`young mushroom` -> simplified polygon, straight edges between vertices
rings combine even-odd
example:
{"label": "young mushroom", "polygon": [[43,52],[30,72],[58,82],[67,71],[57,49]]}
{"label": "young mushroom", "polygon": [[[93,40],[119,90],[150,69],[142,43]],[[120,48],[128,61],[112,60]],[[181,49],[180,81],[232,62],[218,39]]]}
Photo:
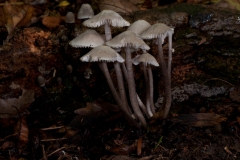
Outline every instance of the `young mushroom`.
{"label": "young mushroom", "polygon": [[132,31],[138,35],[138,36],[141,35],[142,32],[147,29],[151,26],[147,21],[143,20],[138,20],[134,22],[128,27],[127,31]]}
{"label": "young mushroom", "polygon": [[152,55],[148,53],[145,53],[141,55],[137,55],[132,61],[132,63],[135,65],[139,65],[137,64],[141,63],[143,64],[145,81],[146,81],[146,105],[149,116],[152,117],[155,112],[155,110],[153,98],[153,88],[154,90],[153,83],[153,77],[151,67],[151,65],[155,66],[159,66],[158,62],[157,61]]}
{"label": "young mushroom", "polygon": [[128,78],[128,87],[131,104],[135,114],[136,114],[137,117],[141,122],[144,127],[147,127],[147,124],[145,119],[139,107],[139,105],[137,99],[137,95],[135,85],[134,75],[132,65],[132,61],[130,48],[139,48],[145,50],[147,50],[151,48],[139,37],[132,31],[126,31],[116,36],[112,39],[110,41],[106,42],[106,44],[114,48],[119,48],[123,47],[125,48],[126,56],[126,63]]}
{"label": "young mushroom", "polygon": [[125,101],[124,103],[118,94],[114,86],[112,79],[111,79],[107,65],[107,62],[114,62],[114,66],[116,71],[117,79],[118,77],[119,91],[121,95],[123,90],[124,91],[122,87],[123,83],[121,83],[121,81],[123,82],[121,72],[120,72],[116,69],[119,69],[119,63],[123,63],[124,61],[124,59],[114,50],[108,46],[103,46],[103,45],[92,49],[91,51],[80,58],[81,61],[86,62],[98,62],[100,68],[104,74],[109,86],[112,93],[116,101],[120,108],[124,113],[126,117],[130,124],[138,128],[141,126],[133,119],[133,118],[129,112]]}
{"label": "young mushroom", "polygon": [[70,64],[66,66],[66,70],[67,74],[71,74],[73,70],[72,64],[71,66]]}
{"label": "young mushroom", "polygon": [[89,4],[85,3],[83,4],[82,4],[78,12],[77,17],[79,19],[88,19],[93,17],[94,16],[94,12],[92,8]]}
{"label": "young mushroom", "polygon": [[112,39],[111,29],[110,26],[117,27],[121,27],[128,26],[131,24],[125,20],[117,13],[111,10],[103,10],[98,14],[87,20],[83,22],[83,25],[89,27],[93,27],[95,28],[104,25],[106,40],[106,41],[110,41],[108,40]]}
{"label": "young mushroom", "polygon": [[92,74],[92,70],[90,68],[86,68],[84,72],[84,76],[86,79],[90,79],[90,78]]}
{"label": "young mushroom", "polygon": [[75,23],[75,16],[73,12],[69,12],[66,14],[65,21],[67,23]]}
{"label": "young mushroom", "polygon": [[43,76],[39,75],[37,78],[37,80],[38,86],[46,91],[47,89],[45,85],[46,81],[47,81]]}
{"label": "young mushroom", "polygon": [[[172,52],[172,37],[174,30],[174,29],[169,27],[166,25],[162,23],[159,23],[155,24],[150,27],[141,34],[141,37],[144,39],[151,39],[156,38],[157,40],[158,49],[158,53],[160,60],[161,69],[163,74],[163,78],[165,86],[165,88],[166,101],[165,107],[162,108],[164,109],[163,118],[166,118],[169,112],[171,105],[171,70]],[[168,43],[169,49],[168,58],[168,62],[167,67],[164,58],[163,50],[162,45],[164,41],[164,40],[168,35]]]}

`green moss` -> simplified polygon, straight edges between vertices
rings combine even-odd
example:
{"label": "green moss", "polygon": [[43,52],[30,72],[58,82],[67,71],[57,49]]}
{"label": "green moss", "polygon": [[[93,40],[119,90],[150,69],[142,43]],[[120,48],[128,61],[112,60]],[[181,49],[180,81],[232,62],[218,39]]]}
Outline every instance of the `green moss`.
{"label": "green moss", "polygon": [[159,19],[159,14],[167,14],[169,15],[174,12],[185,12],[189,14],[189,15],[203,12],[206,9],[202,6],[201,5],[197,5],[182,3],[180,4],[174,4],[167,7],[157,7],[150,10],[142,11],[137,11],[133,13],[133,17],[138,17],[138,18],[135,19],[139,19],[139,17],[145,17],[146,18],[155,19],[153,18]]}
{"label": "green moss", "polygon": [[205,10],[205,8],[203,6],[199,5],[189,4],[185,3],[181,3],[179,4],[175,4],[171,5],[168,7],[162,10],[164,12],[169,14],[173,12],[185,12],[191,15],[194,14],[200,13],[201,12]]}

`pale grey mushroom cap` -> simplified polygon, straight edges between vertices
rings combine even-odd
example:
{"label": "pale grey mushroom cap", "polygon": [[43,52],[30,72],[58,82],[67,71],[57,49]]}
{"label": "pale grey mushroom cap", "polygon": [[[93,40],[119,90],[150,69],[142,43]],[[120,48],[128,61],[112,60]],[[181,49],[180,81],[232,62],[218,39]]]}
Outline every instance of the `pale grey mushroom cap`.
{"label": "pale grey mushroom cap", "polygon": [[121,63],[123,63],[125,61],[115,50],[114,51],[111,47],[102,45],[100,46],[99,46],[95,48],[94,48],[89,52],[80,58],[81,61],[86,62],[97,62],[102,61],[113,62],[117,61]]}
{"label": "pale grey mushroom cap", "polygon": [[146,39],[151,39],[156,38],[163,37],[163,39],[165,39],[167,35],[167,32],[173,32],[173,30],[175,29],[171,28],[165,24],[161,23],[156,23],[158,24],[155,24],[149,27],[149,28],[142,32],[141,37],[141,38]]}
{"label": "pale grey mushroom cap", "polygon": [[121,27],[128,26],[131,24],[125,20],[117,13],[111,10],[104,10],[102,11],[98,14],[87,20],[83,22],[83,25],[89,27],[98,27],[104,25],[106,23],[110,23],[108,24],[114,27]]}
{"label": "pale grey mushroom cap", "polygon": [[75,23],[75,16],[73,12],[69,12],[66,14],[65,21],[67,23]]}
{"label": "pale grey mushroom cap", "polygon": [[141,33],[147,29],[151,26],[147,21],[143,20],[138,20],[136,21],[129,26],[127,30],[130,31],[132,31],[138,35],[138,36],[142,34]]}
{"label": "pale grey mushroom cap", "polygon": [[114,48],[126,47],[139,48],[146,50],[149,50],[150,48],[143,40],[132,31],[125,31],[120,34],[116,36],[112,39],[111,40],[106,42],[106,44]]}
{"label": "pale grey mushroom cap", "polygon": [[83,3],[78,12],[77,18],[79,19],[83,19],[92,18],[94,16],[94,12],[92,8],[89,4],[85,3]]}
{"label": "pale grey mushroom cap", "polygon": [[157,61],[152,55],[148,53],[143,53],[145,54],[137,55],[134,59],[133,57],[132,62],[134,65],[138,65],[140,63],[144,63],[146,66],[150,64],[151,65],[155,66],[159,66],[158,62]]}
{"label": "pale grey mushroom cap", "polygon": [[105,41],[103,37],[94,30],[93,29],[89,29],[87,30],[69,42],[69,43],[72,47],[79,48],[91,47],[92,48],[99,46],[105,43]]}

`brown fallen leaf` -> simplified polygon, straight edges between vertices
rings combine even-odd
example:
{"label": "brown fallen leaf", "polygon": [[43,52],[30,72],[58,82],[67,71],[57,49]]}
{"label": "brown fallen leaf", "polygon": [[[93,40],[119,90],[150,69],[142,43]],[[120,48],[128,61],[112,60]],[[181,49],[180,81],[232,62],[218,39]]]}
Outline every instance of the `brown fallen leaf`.
{"label": "brown fallen leaf", "polygon": [[232,100],[238,102],[240,102],[240,87],[236,87],[231,91],[230,91],[229,95]]}
{"label": "brown fallen leaf", "polygon": [[126,13],[132,13],[130,12],[138,11],[139,9],[133,2],[126,0],[101,0],[103,1],[98,1],[99,7],[101,11],[104,10],[114,10],[115,12]]}
{"label": "brown fallen leaf", "polygon": [[42,19],[42,24],[48,28],[51,29],[55,28],[59,26],[63,18],[61,17],[46,16]]}
{"label": "brown fallen leaf", "polygon": [[108,146],[104,147],[107,148],[105,149],[116,154],[123,155],[128,155],[129,153],[129,146],[125,144],[123,144],[118,146],[112,147]]}
{"label": "brown fallen leaf", "polygon": [[1,147],[0,145],[0,150],[6,150],[15,146],[15,143],[11,141],[7,141],[3,143]]}
{"label": "brown fallen leaf", "polygon": [[22,95],[18,97],[20,98],[16,98],[2,99],[0,97],[0,118],[10,118],[16,115],[27,108],[34,100],[34,91],[30,90],[24,90],[23,88]]}
{"label": "brown fallen leaf", "polygon": [[87,102],[87,103],[86,107],[75,110],[74,113],[81,115],[89,115],[100,112],[104,112],[106,113],[110,111],[110,112],[113,111],[111,112],[116,112],[120,111],[118,106],[116,105],[111,104],[103,101],[104,100],[99,99],[95,100],[95,101],[91,103]]}
{"label": "brown fallen leaf", "polygon": [[[68,125],[73,128],[77,128],[85,126],[89,124],[89,123],[96,122],[101,121],[105,119],[105,123],[106,121],[111,122],[116,119],[115,118],[119,119],[122,115],[120,110],[118,106],[104,101],[100,99],[98,99],[91,103],[88,102],[86,106],[86,107],[75,110],[74,113],[79,114],[71,121],[72,122]],[[116,116],[116,114],[119,115],[121,116]],[[110,120],[109,117],[109,116],[111,116]],[[106,120],[106,117],[107,118],[109,119]]]}
{"label": "brown fallen leaf", "polygon": [[180,115],[176,117],[171,118],[170,120],[176,123],[179,122],[183,125],[195,126],[196,127],[213,126],[219,124],[224,121],[226,121],[227,118],[223,116],[213,113],[194,113],[190,114],[186,114]]}
{"label": "brown fallen leaf", "polygon": [[16,126],[15,127],[15,133],[17,133],[19,141],[19,146],[21,147],[25,146],[28,142],[29,129],[28,128],[26,121],[26,117],[21,117],[18,122]]}
{"label": "brown fallen leaf", "polygon": [[26,13],[24,10],[20,10],[17,15],[12,16],[13,22],[13,27],[14,27],[22,20]]}
{"label": "brown fallen leaf", "polygon": [[31,19],[33,16],[34,8],[30,5],[25,5],[23,6],[25,13],[25,15],[17,25],[19,27],[27,26],[31,21]]}
{"label": "brown fallen leaf", "polygon": [[5,26],[7,29],[9,35],[13,30],[14,26],[12,17],[11,12],[12,8],[10,4],[6,1],[3,7],[3,10],[6,24],[5,25]]}

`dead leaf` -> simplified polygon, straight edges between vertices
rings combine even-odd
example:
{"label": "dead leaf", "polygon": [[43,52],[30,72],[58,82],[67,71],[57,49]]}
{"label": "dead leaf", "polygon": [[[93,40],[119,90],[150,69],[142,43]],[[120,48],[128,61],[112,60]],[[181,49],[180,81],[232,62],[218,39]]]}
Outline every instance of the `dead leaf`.
{"label": "dead leaf", "polygon": [[75,110],[74,113],[81,115],[89,115],[93,113],[94,112],[98,112],[102,110],[99,106],[97,106],[93,107],[92,103],[87,102],[87,103],[86,107]]}
{"label": "dead leaf", "polygon": [[230,91],[229,95],[232,100],[238,102],[240,102],[240,88],[239,87],[235,87],[232,91]]}
{"label": "dead leaf", "polygon": [[98,99],[96,100],[92,103],[87,102],[87,103],[86,107],[75,110],[74,113],[84,116],[82,115],[89,115],[99,112],[104,112],[106,113],[110,111],[114,112],[118,112],[119,111],[119,107],[116,105],[111,104],[103,101],[104,100]]}
{"label": "dead leaf", "polygon": [[104,10],[114,10],[115,12],[126,13],[132,13],[130,12],[138,11],[139,9],[135,4],[130,1],[126,0],[103,0],[98,2],[99,3],[99,7],[101,11]]}
{"label": "dead leaf", "polygon": [[5,150],[11,148],[15,146],[15,143],[11,141],[7,141],[5,142],[4,142],[0,148],[0,150]]}
{"label": "dead leaf", "polygon": [[16,126],[15,127],[15,133],[17,133],[19,139],[19,143],[20,147],[21,147],[25,146],[28,142],[28,140],[29,130],[26,122],[26,118],[25,117],[21,117],[18,122]]}
{"label": "dead leaf", "polygon": [[59,26],[62,20],[62,17],[55,17],[51,16],[47,16],[42,19],[42,24],[48,28],[51,29],[55,28]]}
{"label": "dead leaf", "polygon": [[213,126],[219,124],[224,121],[226,121],[227,118],[223,116],[213,113],[191,113],[193,114],[188,114],[180,115],[176,117],[171,118],[170,120],[176,123],[179,122],[183,125],[186,125],[198,127],[209,126]]}
{"label": "dead leaf", "polygon": [[20,10],[22,11],[19,11],[17,15],[12,16],[13,22],[13,27],[14,27],[22,20],[25,15],[26,14],[24,10]]}
{"label": "dead leaf", "polygon": [[5,21],[4,12],[2,7],[0,7],[0,27],[5,27],[6,22]]}
{"label": "dead leaf", "polygon": [[65,1],[61,1],[58,5],[60,7],[65,7],[69,5],[70,3],[68,1],[64,0]]}
{"label": "dead leaf", "polygon": [[31,21],[31,19],[33,16],[34,8],[30,5],[24,5],[24,7],[25,15],[17,25],[19,27],[27,26]]}
{"label": "dead leaf", "polygon": [[112,147],[107,146],[105,147],[106,149],[107,150],[116,154],[123,155],[128,155],[129,153],[129,146],[125,144],[123,144],[118,146]]}
{"label": "dead leaf", "polygon": [[20,112],[26,109],[34,100],[34,91],[30,90],[24,90],[23,88],[22,95],[18,97],[20,98],[16,98],[2,99],[0,97],[0,118],[8,118],[12,117],[16,115]]}
{"label": "dead leaf", "polygon": [[7,29],[9,35],[12,31],[14,27],[13,21],[11,13],[12,8],[10,4],[6,1],[3,7],[3,10],[6,24],[5,25],[5,26]]}

